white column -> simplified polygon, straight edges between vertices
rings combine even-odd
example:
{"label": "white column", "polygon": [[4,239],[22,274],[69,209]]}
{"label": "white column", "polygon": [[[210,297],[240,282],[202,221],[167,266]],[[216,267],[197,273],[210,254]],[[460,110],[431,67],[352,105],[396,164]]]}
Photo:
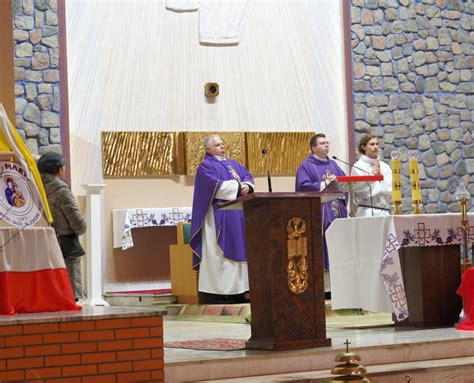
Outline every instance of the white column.
{"label": "white column", "polygon": [[83,186],[87,193],[87,234],[87,299],[81,304],[93,306],[109,306],[108,302],[105,301],[102,296],[102,260],[103,246],[102,242],[103,234],[103,196],[102,192],[106,185],[104,184],[89,184]]}

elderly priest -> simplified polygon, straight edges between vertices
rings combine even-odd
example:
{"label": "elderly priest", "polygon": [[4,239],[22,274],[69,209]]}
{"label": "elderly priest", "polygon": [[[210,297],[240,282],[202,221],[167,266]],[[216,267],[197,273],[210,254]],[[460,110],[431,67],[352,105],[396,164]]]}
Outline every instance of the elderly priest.
{"label": "elderly priest", "polygon": [[241,210],[217,210],[217,204],[233,200],[240,196],[254,192],[254,182],[251,175],[245,167],[225,156],[225,148],[224,143],[218,135],[210,135],[204,141],[205,157],[197,169],[194,193],[190,243],[193,250],[193,268],[199,271],[199,278],[198,287],[201,303],[241,303],[246,301],[245,294],[249,289],[243,214]]}

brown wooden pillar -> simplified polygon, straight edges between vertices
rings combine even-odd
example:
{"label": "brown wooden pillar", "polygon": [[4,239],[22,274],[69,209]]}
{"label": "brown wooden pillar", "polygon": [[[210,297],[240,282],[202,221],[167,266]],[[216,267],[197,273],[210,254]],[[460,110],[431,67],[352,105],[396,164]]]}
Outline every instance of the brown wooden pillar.
{"label": "brown wooden pillar", "polygon": [[13,35],[12,12],[12,1],[0,1],[0,55],[1,59],[0,64],[0,101],[3,105],[11,122],[15,124],[15,108],[14,77]]}

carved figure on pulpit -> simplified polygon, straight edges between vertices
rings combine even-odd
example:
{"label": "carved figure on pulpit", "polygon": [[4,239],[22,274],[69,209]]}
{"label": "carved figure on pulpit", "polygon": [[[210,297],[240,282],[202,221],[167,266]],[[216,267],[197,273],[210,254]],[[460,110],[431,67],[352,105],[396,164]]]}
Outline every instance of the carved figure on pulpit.
{"label": "carved figure on pulpit", "polygon": [[307,238],[303,236],[306,230],[306,225],[305,221],[298,217],[293,217],[288,221],[287,230],[287,253],[288,261],[287,270],[288,286],[291,291],[296,294],[301,294],[308,288],[308,274],[307,251]]}

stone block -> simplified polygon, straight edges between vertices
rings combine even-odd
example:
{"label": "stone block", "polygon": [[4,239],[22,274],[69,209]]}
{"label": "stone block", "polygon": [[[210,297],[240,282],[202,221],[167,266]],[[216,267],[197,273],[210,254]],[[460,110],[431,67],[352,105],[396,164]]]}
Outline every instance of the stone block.
{"label": "stone block", "polygon": [[59,125],[59,117],[56,113],[48,111],[44,111],[42,112],[41,113],[41,126],[46,127],[58,127]]}
{"label": "stone block", "polygon": [[33,17],[29,16],[15,16],[14,19],[14,26],[19,29],[24,30],[32,30],[34,27],[34,21]]}
{"label": "stone block", "polygon": [[24,120],[38,124],[39,124],[41,120],[40,111],[38,107],[34,104],[32,103],[28,103],[24,111],[23,116]]}
{"label": "stone block", "polygon": [[34,138],[27,138],[25,141],[25,143],[31,154],[38,154],[38,143],[36,139]]}

